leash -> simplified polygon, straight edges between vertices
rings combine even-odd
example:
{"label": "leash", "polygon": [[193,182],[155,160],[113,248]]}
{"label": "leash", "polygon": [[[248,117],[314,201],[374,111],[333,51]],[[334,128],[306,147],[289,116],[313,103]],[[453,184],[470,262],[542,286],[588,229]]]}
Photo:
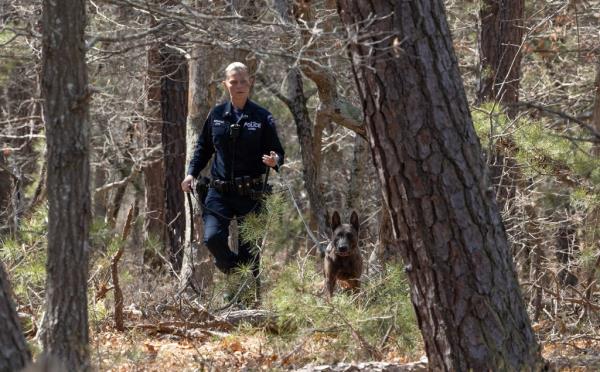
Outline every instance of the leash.
{"label": "leash", "polygon": [[266,191],[268,184],[267,186],[270,170],[271,167],[267,166],[266,168],[266,172],[264,181],[263,188],[262,192],[263,194],[264,195]]}
{"label": "leash", "polygon": [[320,252],[324,252],[321,242],[315,236],[305,220],[297,203],[292,190],[289,184],[285,178],[281,177],[282,180],[289,193],[295,208],[308,234],[308,235]]}
{"label": "leash", "polygon": [[192,200],[190,194],[194,191],[189,191],[191,192],[186,193],[188,205],[189,207],[190,227],[190,242],[192,242],[194,237],[194,217]]}
{"label": "leash", "polygon": [[[194,260],[194,254],[193,245],[195,232],[194,231],[194,216],[192,199],[190,194],[194,193],[193,192],[193,188],[190,192],[186,193],[189,208],[190,232],[189,240],[190,252],[190,262],[192,270],[192,279],[194,274],[193,273],[195,269]],[[197,288],[196,288],[194,284],[194,279],[188,281],[187,285],[191,286],[192,290],[198,294],[201,294],[201,291]],[[181,291],[186,288],[184,286]]]}

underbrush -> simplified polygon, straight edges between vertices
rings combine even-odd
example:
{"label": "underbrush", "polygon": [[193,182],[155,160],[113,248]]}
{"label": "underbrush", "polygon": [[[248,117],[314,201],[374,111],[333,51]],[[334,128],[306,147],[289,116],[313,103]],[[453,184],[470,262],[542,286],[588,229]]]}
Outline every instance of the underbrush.
{"label": "underbrush", "polygon": [[598,238],[600,234],[600,159],[597,155],[592,133],[585,126],[565,120],[536,115],[522,115],[513,120],[502,112],[502,107],[492,104],[485,104],[473,110],[473,121],[490,169],[496,192],[522,291],[534,327],[540,338],[553,338],[560,334],[592,334],[596,337],[599,312],[593,310],[600,298],[596,284],[600,278],[600,260],[598,250]]}
{"label": "underbrush", "polygon": [[266,307],[272,309],[278,316],[277,332],[269,336],[270,342],[279,355],[286,356],[282,364],[328,363],[346,361],[386,359],[401,357],[410,358],[422,350],[420,333],[416,323],[414,312],[410,301],[408,283],[400,266],[390,266],[386,273],[365,282],[359,294],[337,293],[329,302],[324,297],[322,274],[318,272],[311,258],[303,262],[294,262],[286,266],[270,292],[266,294]]}
{"label": "underbrush", "polygon": [[37,330],[37,322],[41,315],[43,305],[45,298],[45,292],[47,245],[47,209],[45,206],[34,211],[30,217],[21,221],[21,225],[17,233],[11,237],[6,237],[1,240],[0,258],[8,274],[22,324],[23,331],[29,336],[33,336]]}

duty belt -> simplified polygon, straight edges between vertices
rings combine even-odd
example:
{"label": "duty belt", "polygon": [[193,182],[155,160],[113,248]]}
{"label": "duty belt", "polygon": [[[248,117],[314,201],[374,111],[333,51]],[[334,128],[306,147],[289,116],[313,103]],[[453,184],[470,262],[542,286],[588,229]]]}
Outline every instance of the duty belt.
{"label": "duty belt", "polygon": [[226,181],[218,179],[214,179],[210,181],[210,187],[211,187],[224,194],[236,194],[242,196],[254,196],[262,193],[263,185],[263,177],[261,176],[256,177],[245,176],[241,177],[237,177],[232,181]]}

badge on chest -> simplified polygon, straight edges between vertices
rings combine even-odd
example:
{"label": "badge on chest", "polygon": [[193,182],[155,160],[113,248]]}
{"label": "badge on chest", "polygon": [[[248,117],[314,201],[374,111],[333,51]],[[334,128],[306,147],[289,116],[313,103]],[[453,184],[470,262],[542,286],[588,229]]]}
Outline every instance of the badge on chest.
{"label": "badge on chest", "polygon": [[245,123],[244,122],[244,127],[251,131],[256,131],[256,130],[261,128],[261,124],[260,122],[250,121]]}

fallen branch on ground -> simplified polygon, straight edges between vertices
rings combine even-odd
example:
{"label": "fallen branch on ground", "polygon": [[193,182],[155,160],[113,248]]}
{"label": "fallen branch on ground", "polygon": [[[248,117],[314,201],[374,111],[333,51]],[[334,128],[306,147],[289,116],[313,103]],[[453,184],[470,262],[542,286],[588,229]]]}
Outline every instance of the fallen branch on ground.
{"label": "fallen branch on ground", "polygon": [[223,331],[230,331],[238,324],[242,322],[246,322],[254,326],[271,326],[276,324],[276,316],[271,312],[267,310],[239,310],[230,312],[224,316],[217,316],[211,320],[203,322],[170,321],[154,323],[146,323],[127,326],[128,329],[143,329],[160,333],[166,333],[190,337],[190,332],[195,333],[203,333],[215,335],[214,330]]}
{"label": "fallen branch on ground", "polygon": [[118,263],[124,251],[125,242],[130,231],[134,213],[136,207],[134,203],[129,209],[125,225],[124,225],[121,238],[122,238],[122,242],[120,245],[118,250],[111,259],[111,270],[114,293],[114,314],[115,326],[118,331],[124,331],[123,306],[123,298],[122,291],[119,284],[118,273]]}
{"label": "fallen branch on ground", "polygon": [[580,355],[582,356],[568,357],[553,357],[547,359],[548,366],[550,371],[561,371],[566,369],[577,368],[583,368],[590,371],[596,370],[600,370],[600,356],[596,355]]}
{"label": "fallen branch on ground", "polygon": [[296,370],[298,372],[344,372],[367,371],[396,372],[423,372],[428,371],[427,362],[422,361],[403,364],[380,362],[367,362],[354,364],[344,363],[340,363],[332,365],[321,365],[317,366],[309,365]]}

